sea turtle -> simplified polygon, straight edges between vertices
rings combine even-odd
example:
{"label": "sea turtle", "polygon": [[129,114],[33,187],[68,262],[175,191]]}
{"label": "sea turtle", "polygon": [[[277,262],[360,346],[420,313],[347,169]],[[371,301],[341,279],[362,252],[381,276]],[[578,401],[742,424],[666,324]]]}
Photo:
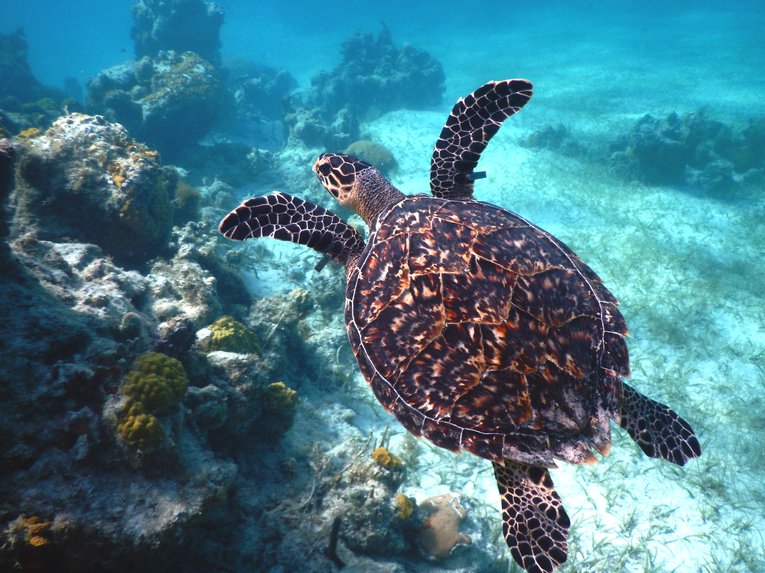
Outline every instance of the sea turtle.
{"label": "sea turtle", "polygon": [[350,344],[365,378],[382,405],[409,431],[453,452],[465,450],[492,462],[501,497],[504,536],[515,560],[529,572],[549,572],[567,559],[567,535],[570,523],[548,472],[558,459],[574,463],[594,462],[593,449],[604,455],[610,450],[610,419],[619,423],[647,455],[680,464],[700,455],[700,445],[689,424],[664,405],[649,399],[622,381],[629,376],[627,329],[616,300],[596,274],[559,240],[515,213],[473,198],[473,181],[484,174],[473,172],[484,149],[503,121],[529,102],[533,86],[524,79],[489,82],[456,103],[436,143],[431,162],[431,195],[404,195],[374,167],[354,157],[336,153],[321,154],[312,169],[335,200],[359,213],[370,228],[367,241],[352,227],[327,209],[281,192],[247,200],[224,218],[219,231],[231,239],[270,237],[310,246],[345,267],[347,280],[345,317]]}

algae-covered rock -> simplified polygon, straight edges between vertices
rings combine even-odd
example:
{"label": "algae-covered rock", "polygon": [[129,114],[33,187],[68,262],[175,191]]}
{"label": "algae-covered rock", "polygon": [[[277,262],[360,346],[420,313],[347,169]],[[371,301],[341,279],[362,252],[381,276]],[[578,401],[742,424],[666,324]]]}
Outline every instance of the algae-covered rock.
{"label": "algae-covered rock", "polygon": [[192,52],[159,52],[153,59],[147,56],[138,61],[119,65],[103,71],[89,82],[88,107],[110,119],[125,125],[133,136],[155,147],[163,154],[172,158],[206,134],[217,118],[222,105],[221,86],[216,69],[209,62]]}
{"label": "algae-covered rock", "polygon": [[156,152],[131,139],[123,126],[110,122],[99,116],[68,114],[57,119],[50,128],[41,134],[21,142],[21,156],[18,169],[15,225],[26,230],[34,229],[41,238],[51,240],[72,239],[95,243],[109,253],[121,256],[145,256],[157,252],[166,245],[172,226],[172,197],[177,179],[176,171],[162,167]]}

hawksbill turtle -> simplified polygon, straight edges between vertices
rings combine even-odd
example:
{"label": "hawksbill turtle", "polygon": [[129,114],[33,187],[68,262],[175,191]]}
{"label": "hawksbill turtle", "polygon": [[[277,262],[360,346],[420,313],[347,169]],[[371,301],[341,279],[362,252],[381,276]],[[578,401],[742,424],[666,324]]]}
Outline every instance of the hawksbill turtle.
{"label": "hawksbill turtle", "polygon": [[232,240],[269,237],[307,245],[345,267],[347,282],[345,316],[349,340],[361,371],[378,400],[408,431],[450,451],[467,451],[492,462],[501,498],[504,536],[514,559],[530,573],[549,573],[567,559],[570,522],[549,473],[556,459],[578,464],[595,462],[594,450],[604,455],[610,450],[610,421],[618,422],[646,454],[681,465],[702,453],[691,426],[666,406],[643,395],[623,381],[630,374],[625,321],[617,307],[617,301],[594,272],[561,241],[519,215],[473,198],[474,181],[484,174],[474,172],[481,154],[504,120],[520,110],[532,97],[532,85],[524,79],[489,82],[456,103],[434,147],[430,175],[431,195],[405,195],[372,166],[352,156],[336,153],[321,154],[312,169],[334,199],[357,212],[370,227],[367,241],[340,217],[319,206],[281,192],[245,201],[222,220],[219,231]]}

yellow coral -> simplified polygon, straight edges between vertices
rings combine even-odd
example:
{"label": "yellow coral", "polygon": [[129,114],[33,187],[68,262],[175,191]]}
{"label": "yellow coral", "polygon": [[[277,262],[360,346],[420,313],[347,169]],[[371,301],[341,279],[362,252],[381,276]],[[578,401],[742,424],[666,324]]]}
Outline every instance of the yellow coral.
{"label": "yellow coral", "polygon": [[154,415],[146,413],[139,413],[125,416],[117,426],[117,430],[119,434],[129,446],[148,452],[156,450],[164,443],[165,436],[163,427],[161,423]]}
{"label": "yellow coral", "polygon": [[161,353],[149,352],[139,357],[136,361],[133,368],[126,377],[121,392],[128,398],[130,403],[140,402],[148,412],[157,412],[175,407],[182,399],[188,388],[188,379],[181,363],[177,360]]}
{"label": "yellow coral", "polygon": [[51,526],[51,522],[44,521],[36,516],[29,516],[21,515],[16,523],[21,527],[27,545],[32,548],[41,548],[52,544]]}
{"label": "yellow coral", "polygon": [[112,181],[117,188],[122,188],[123,185],[126,179],[126,174],[124,168],[121,164],[117,163],[113,163],[108,166],[108,172],[110,173]]}
{"label": "yellow coral", "polygon": [[38,136],[42,133],[40,129],[36,127],[32,127],[19,132],[18,137],[22,139],[30,139]]}
{"label": "yellow coral", "polygon": [[396,510],[396,512],[400,519],[405,520],[409,519],[412,515],[414,510],[414,504],[413,499],[399,492],[394,499],[394,503]]}
{"label": "yellow coral", "polygon": [[397,456],[393,454],[385,447],[378,447],[371,454],[372,459],[382,467],[389,470],[397,469],[403,466],[403,461]]}
{"label": "yellow coral", "polygon": [[266,387],[265,399],[269,410],[288,410],[294,407],[298,400],[297,392],[280,381],[271,384]]}
{"label": "yellow coral", "polygon": [[211,336],[208,346],[209,350],[217,350],[241,353],[255,353],[259,351],[259,344],[255,335],[243,324],[230,316],[222,316],[210,326]]}

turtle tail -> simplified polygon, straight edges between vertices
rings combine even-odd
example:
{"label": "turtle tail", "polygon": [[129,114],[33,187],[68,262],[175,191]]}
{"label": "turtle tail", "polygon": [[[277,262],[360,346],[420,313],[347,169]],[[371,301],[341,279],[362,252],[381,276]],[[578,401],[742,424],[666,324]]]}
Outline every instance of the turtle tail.
{"label": "turtle tail", "polygon": [[549,471],[545,468],[528,465],[505,459],[504,465],[494,462],[495,475],[501,497],[504,537],[514,559],[523,569],[530,573],[550,573],[558,566],[567,560],[568,548],[567,540],[570,524],[569,518],[554,487]]}
{"label": "turtle tail", "polygon": [[701,456],[701,448],[697,438],[690,425],[670,408],[641,394],[626,384],[622,384],[624,391],[620,415],[618,421],[621,426],[649,457],[661,458],[681,466],[691,459]]}
{"label": "turtle tail", "polygon": [[282,192],[275,192],[266,196],[248,199],[224,218],[219,225],[219,230],[226,238],[242,241],[249,238],[269,237],[307,246],[316,250],[347,268],[358,259],[365,246],[364,241],[356,230],[335,214],[317,205]]}

